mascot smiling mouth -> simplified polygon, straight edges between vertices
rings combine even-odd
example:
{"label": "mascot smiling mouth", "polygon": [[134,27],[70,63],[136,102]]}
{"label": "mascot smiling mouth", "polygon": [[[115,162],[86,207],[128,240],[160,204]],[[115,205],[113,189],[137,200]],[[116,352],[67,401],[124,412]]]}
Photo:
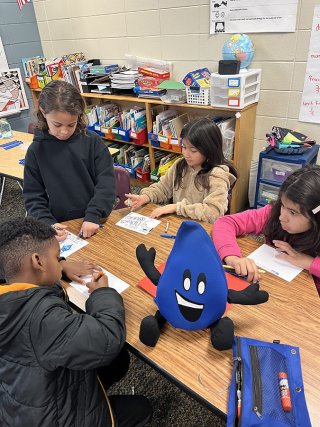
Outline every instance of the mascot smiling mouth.
{"label": "mascot smiling mouth", "polygon": [[200,317],[203,311],[204,305],[195,303],[183,297],[176,291],[176,297],[180,312],[184,318],[188,321],[193,322],[197,321]]}

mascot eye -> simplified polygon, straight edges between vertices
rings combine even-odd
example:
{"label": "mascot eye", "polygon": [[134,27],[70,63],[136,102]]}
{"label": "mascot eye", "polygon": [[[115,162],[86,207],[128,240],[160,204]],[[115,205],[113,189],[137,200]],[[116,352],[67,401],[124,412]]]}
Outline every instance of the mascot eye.
{"label": "mascot eye", "polygon": [[187,269],[186,269],[183,274],[183,286],[186,291],[188,291],[190,289],[191,283],[191,274],[189,270]]}
{"label": "mascot eye", "polygon": [[200,273],[198,277],[198,292],[200,295],[204,293],[205,292],[206,282],[206,278],[205,274],[201,273]]}

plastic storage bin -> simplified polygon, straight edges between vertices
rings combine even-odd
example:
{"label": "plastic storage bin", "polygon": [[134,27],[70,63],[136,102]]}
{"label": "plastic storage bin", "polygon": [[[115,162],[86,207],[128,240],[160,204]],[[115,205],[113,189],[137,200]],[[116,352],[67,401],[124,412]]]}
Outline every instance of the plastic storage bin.
{"label": "plastic storage bin", "polygon": [[173,151],[181,153],[182,152],[181,139],[182,138],[178,138],[170,137],[170,140],[171,148]]}
{"label": "plastic storage bin", "polygon": [[135,132],[131,130],[129,134],[134,143],[138,145],[142,145],[147,143],[148,139],[147,129],[145,128],[139,132]]}
{"label": "plastic storage bin", "polygon": [[186,86],[187,103],[189,104],[206,105],[210,105],[210,87],[207,88],[195,87]]}
{"label": "plastic storage bin", "polygon": [[248,105],[258,101],[260,89],[261,71],[262,70],[258,69],[249,71],[248,72],[234,75],[221,75],[217,73],[211,74],[211,104],[212,106],[228,108],[235,108],[240,109]]}
{"label": "plastic storage bin", "polygon": [[301,164],[297,164],[284,162],[280,162],[275,160],[265,158],[262,160],[261,173],[261,178],[265,180],[275,181],[281,183],[292,173],[303,166]]}
{"label": "plastic storage bin", "polygon": [[233,159],[234,147],[234,140],[235,134],[234,130],[230,129],[228,129],[222,134],[223,140],[223,153],[225,157],[227,160],[231,160]]}
{"label": "plastic storage bin", "polygon": [[113,127],[115,128],[110,128],[112,129],[112,133],[115,135],[115,139],[122,141],[128,142],[132,142],[131,138],[130,137],[130,130],[125,130],[119,127]]}
{"label": "plastic storage bin", "polygon": [[150,181],[150,172],[144,172],[142,171],[142,167],[140,166],[141,167],[137,167],[135,171],[136,177],[139,180],[143,182],[147,182]]}
{"label": "plastic storage bin", "polygon": [[278,187],[274,187],[266,184],[260,183],[258,195],[258,203],[262,205],[265,205],[273,201],[276,201],[278,197],[278,192],[279,188]]}
{"label": "plastic storage bin", "polygon": [[158,174],[158,167],[156,168],[151,172],[150,177],[151,181],[158,182],[160,178]]}
{"label": "plastic storage bin", "polygon": [[266,150],[261,152],[259,156],[259,160],[254,207],[258,208],[265,205],[271,201],[276,199],[281,185],[290,174],[308,164],[315,164],[317,159],[319,145],[314,145],[304,153],[300,154],[288,155],[276,153],[270,145]]}

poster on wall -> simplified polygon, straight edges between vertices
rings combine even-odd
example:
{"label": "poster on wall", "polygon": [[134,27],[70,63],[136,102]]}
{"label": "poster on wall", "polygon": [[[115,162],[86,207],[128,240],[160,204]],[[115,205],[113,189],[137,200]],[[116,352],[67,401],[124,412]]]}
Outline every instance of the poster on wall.
{"label": "poster on wall", "polygon": [[250,33],[273,32],[295,32],[297,10],[298,0],[210,0],[210,34],[223,33]]}
{"label": "poster on wall", "polygon": [[4,48],[2,43],[1,36],[0,38],[0,71],[5,71],[9,69],[6,57]]}
{"label": "poster on wall", "polygon": [[316,123],[320,123],[320,75],[319,71],[320,67],[320,6],[316,6],[314,13],[309,49],[304,86],[300,108],[299,121]]}
{"label": "poster on wall", "polygon": [[10,69],[7,71],[0,71],[0,116],[7,116],[18,112],[21,110],[28,109],[29,107],[21,76],[20,69]]}

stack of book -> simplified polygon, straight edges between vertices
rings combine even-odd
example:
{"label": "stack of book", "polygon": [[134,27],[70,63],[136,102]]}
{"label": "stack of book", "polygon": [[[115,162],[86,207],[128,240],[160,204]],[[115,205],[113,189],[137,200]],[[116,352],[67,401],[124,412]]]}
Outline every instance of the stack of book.
{"label": "stack of book", "polygon": [[170,72],[164,71],[159,69],[147,67],[138,67],[138,70],[141,75],[137,81],[137,85],[134,89],[134,91],[139,97],[148,98],[153,98],[158,99],[166,93],[166,89],[159,89],[158,86],[163,80],[170,78]]}

